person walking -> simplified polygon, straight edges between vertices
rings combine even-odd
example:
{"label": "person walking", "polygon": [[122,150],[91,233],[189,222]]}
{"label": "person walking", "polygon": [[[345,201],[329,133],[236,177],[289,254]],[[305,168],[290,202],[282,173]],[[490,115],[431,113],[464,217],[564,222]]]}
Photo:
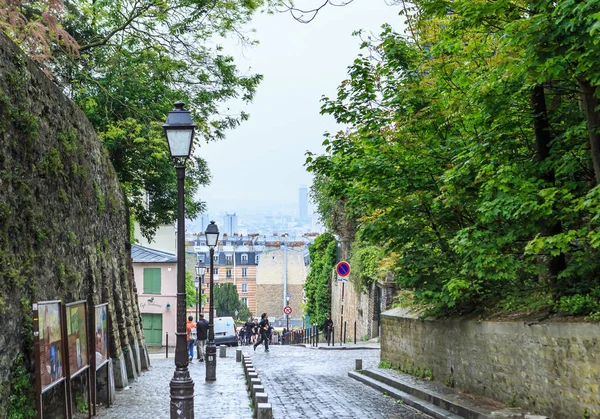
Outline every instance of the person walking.
{"label": "person walking", "polygon": [[193,354],[194,346],[196,341],[197,335],[196,323],[193,322],[193,317],[189,315],[188,320],[186,327],[186,339],[187,343],[188,355],[189,362],[192,362],[193,358]]}
{"label": "person walking", "polygon": [[331,337],[331,333],[333,326],[333,322],[330,316],[327,316],[327,319],[324,321],[323,326],[323,331],[325,332],[326,336],[326,340],[328,344],[329,345]]}
{"label": "person walking", "polygon": [[251,342],[253,333],[254,324],[250,316],[244,326],[246,331],[245,333],[246,339],[246,343],[248,346]]}
{"label": "person walking", "polygon": [[259,330],[260,336],[259,340],[253,346],[255,351],[258,345],[264,342],[265,352],[269,352],[269,342],[267,336],[268,328],[269,324],[268,319],[268,314],[264,312],[261,316],[261,320],[258,326]]}
{"label": "person walking", "polygon": [[200,362],[204,362],[205,354],[205,349],[207,337],[208,333],[209,325],[208,321],[204,319],[204,314],[200,313],[199,315],[199,319],[196,325],[197,331],[197,358]]}

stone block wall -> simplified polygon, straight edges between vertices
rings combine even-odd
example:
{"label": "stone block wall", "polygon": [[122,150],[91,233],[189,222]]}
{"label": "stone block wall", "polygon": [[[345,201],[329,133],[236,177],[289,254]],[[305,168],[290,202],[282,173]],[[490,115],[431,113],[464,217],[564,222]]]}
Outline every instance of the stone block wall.
{"label": "stone block wall", "polygon": [[[0,33],[0,331],[0,419],[6,417],[14,387],[12,383],[27,374],[33,388],[34,368],[32,303],[47,300],[61,300],[66,303],[85,299],[90,305],[108,302],[111,323],[110,353],[116,359],[125,358],[126,367],[132,371],[139,371],[138,353],[145,348],[131,265],[127,208],[124,195],[107,153],[86,117],[40,69],[25,56],[13,42]],[[32,394],[14,394],[19,399],[32,399]]]}
{"label": "stone block wall", "polygon": [[600,417],[600,325],[584,323],[545,323],[499,322],[468,320],[419,320],[416,316],[403,309],[393,309],[382,314],[381,359],[413,369],[431,370],[435,381],[446,384],[453,383],[456,388],[475,394],[487,396],[502,402],[557,419],[572,419],[585,417],[585,411],[592,418]]}

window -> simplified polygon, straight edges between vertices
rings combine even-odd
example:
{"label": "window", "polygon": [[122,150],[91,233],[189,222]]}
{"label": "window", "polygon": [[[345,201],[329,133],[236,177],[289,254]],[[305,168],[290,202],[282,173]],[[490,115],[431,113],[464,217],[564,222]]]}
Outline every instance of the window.
{"label": "window", "polygon": [[259,255],[256,255],[255,258],[255,264],[257,264],[258,266],[259,260]]}
{"label": "window", "polygon": [[146,294],[161,294],[161,268],[144,268],[143,273],[143,292]]}
{"label": "window", "polygon": [[247,278],[247,268],[242,268],[242,278]]}
{"label": "window", "polygon": [[248,306],[248,298],[241,298],[242,303],[247,306]]}
{"label": "window", "polygon": [[241,263],[243,264],[247,264],[248,262],[248,255],[246,254],[242,254],[241,257]]}
{"label": "window", "polygon": [[218,268],[213,268],[213,274],[217,276],[218,276]]}
{"label": "window", "polygon": [[248,292],[247,290],[248,286],[247,288],[247,283],[242,283],[242,293],[246,293]]}
{"label": "window", "polygon": [[232,276],[232,269],[226,269],[226,276],[227,278],[231,278]]}
{"label": "window", "polygon": [[233,255],[226,255],[225,262],[228,266],[229,265],[233,264]]}
{"label": "window", "polygon": [[213,257],[213,261],[214,263],[218,263],[219,259],[218,255],[214,255]]}

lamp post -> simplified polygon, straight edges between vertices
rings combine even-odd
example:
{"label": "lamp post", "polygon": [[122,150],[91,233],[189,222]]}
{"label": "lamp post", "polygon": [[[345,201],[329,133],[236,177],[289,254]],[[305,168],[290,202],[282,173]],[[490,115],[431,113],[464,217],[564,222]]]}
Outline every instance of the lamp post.
{"label": "lamp post", "polygon": [[184,103],[179,101],[174,104],[175,109],[170,111],[166,122],[163,126],[167,139],[170,153],[175,165],[177,176],[177,265],[177,324],[175,362],[176,368],[170,384],[171,397],[170,402],[170,419],[194,419],[194,384],[188,370],[188,361],[185,318],[186,313],[185,274],[185,261],[184,184],[186,161],[190,154],[196,125],[192,122],[189,111],[184,108]]}
{"label": "lamp post", "polygon": [[198,321],[199,317],[199,299],[200,301],[199,289],[201,281],[201,277],[204,275],[205,267],[204,265],[200,265],[200,263],[198,263],[195,268],[196,268],[195,286],[196,288],[196,321]]}
{"label": "lamp post", "polygon": [[214,270],[213,266],[214,260],[214,249],[218,242],[219,232],[218,228],[214,221],[211,221],[207,228],[205,233],[210,252],[210,273],[209,296],[209,330],[208,341],[206,349],[207,360],[206,363],[206,381],[216,381],[216,347],[214,341],[214,305],[213,284]]}

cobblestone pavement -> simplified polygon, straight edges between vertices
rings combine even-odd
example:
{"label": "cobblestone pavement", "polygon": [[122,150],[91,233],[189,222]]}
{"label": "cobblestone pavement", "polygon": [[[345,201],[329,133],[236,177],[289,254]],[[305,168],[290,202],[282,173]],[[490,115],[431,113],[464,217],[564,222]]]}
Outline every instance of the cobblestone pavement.
{"label": "cobblestone pavement", "polygon": [[[235,363],[235,348],[227,348],[227,358],[219,358],[217,349],[217,368],[216,372],[217,380],[213,382],[205,382],[205,365],[195,360],[189,367],[190,374],[194,382],[194,398],[195,418],[252,419],[252,411],[246,389],[245,379],[241,363]],[[151,355],[151,369],[141,374],[137,381],[131,384],[128,389],[117,391],[115,402],[109,409],[101,408],[97,417],[111,419],[148,419],[169,418],[170,406],[170,382],[175,369],[174,358],[173,354],[167,359],[164,354]]]}
{"label": "cobblestone pavement", "polygon": [[250,355],[272,405],[274,418],[298,419],[303,418],[331,418],[340,419],[347,418],[424,419],[430,417],[409,407],[397,403],[395,399],[389,397],[348,377],[348,372],[355,369],[355,359],[362,359],[363,368],[370,368],[378,365],[380,358],[380,350],[322,350],[297,346],[274,346],[266,353],[261,346],[254,352],[251,347],[244,347],[244,353]]}

